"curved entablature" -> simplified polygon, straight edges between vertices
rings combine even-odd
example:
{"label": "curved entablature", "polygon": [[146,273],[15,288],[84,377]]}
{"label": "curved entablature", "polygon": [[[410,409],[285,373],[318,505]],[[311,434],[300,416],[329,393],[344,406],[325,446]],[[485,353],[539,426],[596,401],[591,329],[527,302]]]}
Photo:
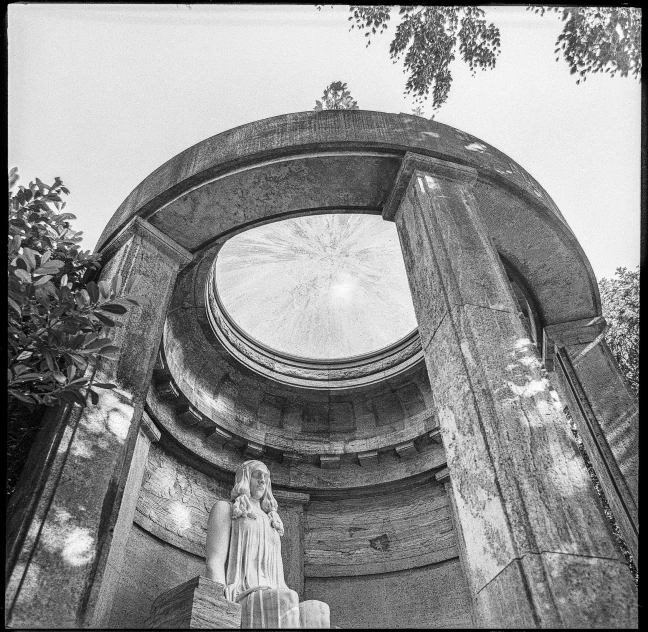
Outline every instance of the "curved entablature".
{"label": "curved entablature", "polygon": [[197,256],[239,232],[258,225],[293,216],[332,212],[381,213],[406,152],[415,153],[477,169],[477,180],[473,189],[484,221],[499,252],[524,276],[536,297],[542,326],[600,316],[600,302],[595,276],[581,248],[558,209],[540,185],[519,165],[490,145],[460,130],[415,116],[362,111],[300,112],[255,122],[209,138],[171,159],[142,182],[129,196],[110,221],[98,243],[100,251],[109,246],[110,240],[136,215]]}
{"label": "curved entablature", "polygon": [[247,124],[206,139],[174,157],[155,171],[132,192],[116,212],[99,239],[100,248],[136,214],[149,219],[179,198],[224,175],[244,171],[255,165],[284,162],[288,156],[334,156],[338,153],[357,154],[365,157],[371,154],[401,158],[408,151],[471,166],[528,195],[564,222],[559,210],[541,186],[520,166],[494,147],[469,134],[446,125],[411,115],[364,111],[341,110],[318,112],[303,112],[279,116]]}

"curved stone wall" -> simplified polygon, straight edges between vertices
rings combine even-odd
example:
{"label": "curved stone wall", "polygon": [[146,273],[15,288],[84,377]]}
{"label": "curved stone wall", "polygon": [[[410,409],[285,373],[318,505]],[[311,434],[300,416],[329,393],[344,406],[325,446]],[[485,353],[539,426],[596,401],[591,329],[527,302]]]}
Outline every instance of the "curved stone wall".
{"label": "curved stone wall", "polygon": [[[342,627],[372,624],[377,614],[382,614],[377,627],[389,627],[394,621],[413,626],[424,620],[444,621],[450,627],[471,624],[471,611],[467,590],[458,559],[457,536],[451,520],[449,502],[444,486],[430,477],[403,490],[366,497],[312,500],[303,507],[304,598],[325,599],[331,608],[333,624]],[[110,626],[117,629],[143,627],[152,602],[158,595],[204,572],[204,553],[208,514],[215,501],[228,498],[232,482],[224,482],[197,469],[159,444],[152,444],[138,498],[134,522],[127,542],[125,559],[110,617]],[[348,608],[348,594],[343,589],[350,582],[364,596],[356,608]],[[278,489],[279,511],[286,524],[296,528],[287,506]],[[286,534],[282,550],[285,568],[291,569],[292,543]],[[298,589],[296,575],[287,572],[287,585]]]}

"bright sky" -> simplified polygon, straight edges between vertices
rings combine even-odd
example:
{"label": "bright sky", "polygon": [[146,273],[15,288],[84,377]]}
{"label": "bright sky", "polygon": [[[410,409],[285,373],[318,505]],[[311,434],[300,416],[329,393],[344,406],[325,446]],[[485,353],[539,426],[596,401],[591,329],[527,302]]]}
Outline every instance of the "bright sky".
{"label": "bright sky", "polygon": [[[93,249],[106,222],[131,190],[157,167],[186,148],[206,138],[245,123],[290,112],[311,110],[326,86],[335,80],[344,80],[362,109],[410,113],[414,102],[402,95],[406,78],[401,63],[394,65],[387,55],[394,25],[365,48],[366,38],[356,30],[349,32],[348,7],[342,5],[317,11],[312,5],[175,5],[12,4],[9,8],[9,166],[18,166],[23,185],[37,176],[47,183],[59,175],[71,191],[66,210],[79,216],[74,226],[85,233],[84,248]],[[494,145],[526,168],[554,199],[580,241],[598,278],[613,275],[617,266],[635,267],[639,262],[640,194],[640,83],[635,79],[594,75],[577,87],[564,61],[555,62],[554,44],[563,24],[554,13],[541,18],[520,7],[487,7],[487,17],[500,27],[502,52],[493,71],[479,72],[473,79],[465,63],[454,61],[451,95],[435,119],[470,133]]]}
{"label": "bright sky", "polygon": [[228,314],[248,335],[280,352],[315,359],[330,359],[351,357],[376,351],[394,343],[416,329],[417,323],[395,224],[383,220],[379,215],[341,214],[324,214],[283,220],[242,232],[226,242],[217,255],[215,287]]}

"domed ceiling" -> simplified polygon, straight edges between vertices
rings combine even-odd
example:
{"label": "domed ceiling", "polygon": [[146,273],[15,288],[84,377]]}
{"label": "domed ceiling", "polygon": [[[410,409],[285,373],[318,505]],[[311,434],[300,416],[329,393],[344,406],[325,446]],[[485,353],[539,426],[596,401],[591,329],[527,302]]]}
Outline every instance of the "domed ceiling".
{"label": "domed ceiling", "polygon": [[281,353],[317,360],[341,359],[373,352],[393,344],[411,332],[417,325],[395,225],[375,215],[353,214],[328,214],[284,220],[252,229],[229,239],[219,252],[216,262],[216,287],[222,304],[232,320],[248,335],[270,348]]}

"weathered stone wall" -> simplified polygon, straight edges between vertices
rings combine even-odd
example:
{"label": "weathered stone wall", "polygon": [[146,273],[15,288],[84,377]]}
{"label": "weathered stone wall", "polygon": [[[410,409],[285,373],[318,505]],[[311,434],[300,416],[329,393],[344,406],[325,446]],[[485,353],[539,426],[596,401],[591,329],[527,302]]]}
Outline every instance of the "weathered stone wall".
{"label": "weathered stone wall", "polygon": [[[460,604],[447,609],[446,627],[465,625],[471,615],[465,580],[458,563],[457,537],[452,524],[448,499],[443,485],[431,479],[411,489],[358,498],[335,500],[315,500],[305,505],[303,515],[297,500],[281,500],[281,491],[277,490],[281,514],[287,529],[282,548],[287,585],[301,593],[304,599],[335,600],[329,605],[339,618],[347,608],[343,596],[349,592],[361,601],[366,593],[390,591],[389,604],[398,612],[401,623],[416,626],[422,621],[436,621],[446,607],[437,605],[443,594],[452,602],[459,599]],[[128,539],[108,625],[117,628],[139,627],[145,621],[154,599],[162,593],[204,572],[204,551],[208,514],[215,500],[228,498],[231,484],[217,480],[172,456],[159,444],[153,444],[149,451],[132,527]],[[423,601],[414,607],[411,602],[430,589],[435,593],[437,601]],[[333,625],[347,626],[346,619]],[[361,625],[362,619],[353,619],[354,625]],[[303,541],[298,535],[303,528]]]}
{"label": "weathered stone wall", "polygon": [[354,576],[389,572],[427,565],[458,557],[457,538],[451,521],[449,501],[442,483],[429,482],[413,489],[363,498],[354,498],[332,501],[312,501],[307,507],[305,519],[305,575],[309,577]]}
{"label": "weathered stone wall", "polygon": [[408,570],[364,576],[351,577],[305,578],[305,598],[322,600],[329,604],[331,612],[331,624],[343,628],[473,628],[469,593],[457,558],[440,563]]}
{"label": "weathered stone wall", "polygon": [[150,613],[152,602],[161,594],[204,572],[204,558],[180,549],[157,538],[134,523],[127,544],[123,569],[120,575],[111,613],[106,627],[117,629],[141,629]]}

